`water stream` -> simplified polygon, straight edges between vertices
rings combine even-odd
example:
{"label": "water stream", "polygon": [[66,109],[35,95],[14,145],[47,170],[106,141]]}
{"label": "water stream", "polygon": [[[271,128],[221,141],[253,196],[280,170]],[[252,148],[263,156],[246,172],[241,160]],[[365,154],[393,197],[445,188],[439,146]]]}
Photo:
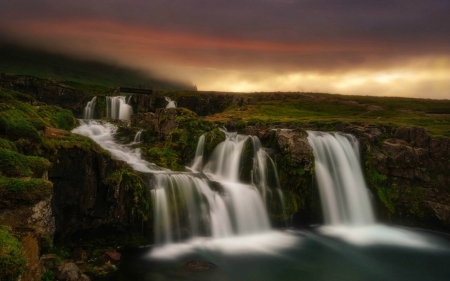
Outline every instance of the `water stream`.
{"label": "water stream", "polygon": [[131,96],[125,97],[127,96],[107,96],[106,99],[106,117],[114,119],[126,120],[130,120],[132,113],[133,115],[133,110],[131,106],[128,104],[131,98]]}
{"label": "water stream", "polygon": [[[227,138],[216,147],[209,158],[205,158],[204,148],[205,136],[200,137],[195,155],[189,172],[174,172],[157,166],[142,159],[139,150],[116,142],[114,138],[116,127],[111,124],[92,120],[84,122],[72,132],[89,136],[110,152],[114,158],[126,161],[136,170],[154,175],[154,183],[151,190],[154,210],[153,215],[155,234],[155,245],[123,253],[119,270],[110,276],[110,280],[234,280],[288,280],[447,280],[450,275],[450,236],[411,229],[384,226],[376,222],[369,193],[361,169],[358,142],[354,136],[335,133],[309,132],[308,140],[313,148],[316,161],[315,171],[326,224],[311,231],[287,230],[283,231],[271,229],[266,207],[267,197],[275,196],[283,206],[286,198],[277,180],[268,182],[268,170],[275,170],[275,165],[262,147],[257,137],[225,132]],[[199,272],[183,270],[182,264],[193,259],[207,260],[217,265],[217,269]],[[253,160],[250,182],[242,182],[240,172],[242,157],[248,153],[249,143],[253,149],[251,156]],[[276,173],[271,178],[277,179]]]}
{"label": "water stream", "polygon": [[88,102],[83,111],[83,119],[94,119],[95,114],[95,110],[97,97],[95,96],[94,96],[91,101]]}

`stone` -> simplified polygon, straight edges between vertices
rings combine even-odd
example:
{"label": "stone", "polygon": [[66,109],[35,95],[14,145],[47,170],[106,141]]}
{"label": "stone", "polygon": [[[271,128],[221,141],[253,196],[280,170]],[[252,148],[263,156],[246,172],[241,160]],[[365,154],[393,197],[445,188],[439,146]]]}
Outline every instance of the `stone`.
{"label": "stone", "polygon": [[90,281],[89,277],[82,273],[75,263],[71,262],[64,262],[59,266],[58,267],[56,272],[56,276],[59,280],[74,281]]}
{"label": "stone", "polygon": [[217,268],[217,265],[214,264],[206,261],[200,260],[194,260],[187,262],[182,268],[186,270],[193,271],[204,271],[212,269]]}
{"label": "stone", "polygon": [[278,145],[284,154],[285,153],[291,155],[291,166],[297,166],[303,163],[303,170],[308,171],[313,167],[314,163],[313,151],[311,147],[308,142],[306,133],[293,131],[294,130],[278,130],[276,136]]}

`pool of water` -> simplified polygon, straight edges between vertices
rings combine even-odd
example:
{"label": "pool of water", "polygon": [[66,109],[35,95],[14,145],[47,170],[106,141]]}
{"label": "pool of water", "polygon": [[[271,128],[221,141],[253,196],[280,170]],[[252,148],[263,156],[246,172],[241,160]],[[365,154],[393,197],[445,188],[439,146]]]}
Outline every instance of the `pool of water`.
{"label": "pool of water", "polygon": [[[117,269],[108,280],[156,280],[160,281],[191,280],[239,281],[262,280],[356,280],[360,281],[369,280],[450,280],[450,239],[448,235],[417,230],[374,225],[370,227],[356,228],[322,227],[309,231],[288,230],[284,231],[273,231],[261,234],[220,239],[199,238],[181,243],[171,244],[160,247],[150,246],[122,252],[122,260]],[[191,271],[182,266],[192,260],[203,260],[216,264],[217,268],[204,271]]]}

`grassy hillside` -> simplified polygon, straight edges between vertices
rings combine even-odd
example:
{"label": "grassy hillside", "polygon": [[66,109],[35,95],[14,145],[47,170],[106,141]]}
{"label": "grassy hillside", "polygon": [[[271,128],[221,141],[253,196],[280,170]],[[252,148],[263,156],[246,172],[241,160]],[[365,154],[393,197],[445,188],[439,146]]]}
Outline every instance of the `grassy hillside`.
{"label": "grassy hillside", "polygon": [[273,96],[250,104],[238,107],[229,107],[225,112],[206,117],[213,121],[223,121],[233,118],[241,118],[245,121],[255,122],[259,120],[268,124],[294,123],[314,127],[319,123],[332,129],[335,124],[342,122],[365,125],[404,126],[414,126],[425,127],[432,136],[445,136],[450,137],[450,100],[439,100],[404,98],[336,95],[317,93],[299,93],[295,95],[286,95],[283,99],[283,93],[268,93],[264,95]]}
{"label": "grassy hillside", "polygon": [[72,81],[87,84],[106,86],[122,86],[137,87],[159,89],[193,89],[193,84],[165,80],[153,77],[140,71],[116,65],[111,65],[93,61],[81,60],[37,50],[33,50],[22,47],[0,42],[0,72],[11,74],[29,75],[47,79],[48,78],[58,81]]}

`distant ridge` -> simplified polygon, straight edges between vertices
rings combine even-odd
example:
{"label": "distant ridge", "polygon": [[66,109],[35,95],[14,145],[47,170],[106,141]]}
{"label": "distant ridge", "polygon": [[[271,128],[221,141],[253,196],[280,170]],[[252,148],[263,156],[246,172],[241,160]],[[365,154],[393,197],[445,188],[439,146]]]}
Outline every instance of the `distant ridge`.
{"label": "distant ridge", "polygon": [[41,78],[50,78],[57,81],[73,81],[87,84],[91,84],[105,86],[123,86],[137,88],[143,88],[159,90],[196,90],[195,86],[191,83],[167,80],[151,76],[151,74],[147,74],[140,70],[129,68],[122,66],[97,61],[77,59],[64,55],[52,53],[48,51],[36,50],[30,48],[9,43],[0,42],[0,72],[11,74],[29,75]]}

